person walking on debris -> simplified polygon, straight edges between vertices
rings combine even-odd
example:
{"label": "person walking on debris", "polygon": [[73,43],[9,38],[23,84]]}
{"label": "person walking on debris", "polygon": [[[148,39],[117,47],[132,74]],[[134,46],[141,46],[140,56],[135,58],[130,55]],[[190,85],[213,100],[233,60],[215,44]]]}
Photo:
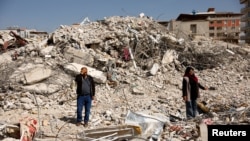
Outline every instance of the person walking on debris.
{"label": "person walking on debris", "polygon": [[194,72],[194,68],[192,67],[187,67],[185,71],[185,73],[183,77],[182,86],[182,95],[184,102],[185,100],[186,110],[186,115],[187,119],[190,119],[196,117],[197,109],[197,101],[196,101],[200,96],[199,92],[199,88],[204,89],[202,90],[207,90],[208,88],[203,86],[198,82],[198,78],[195,76]]}
{"label": "person walking on debris", "polygon": [[78,126],[82,125],[82,115],[83,105],[85,108],[84,123],[83,125],[86,127],[88,126],[88,124],[90,112],[92,101],[93,100],[95,99],[95,83],[93,79],[90,75],[87,74],[87,70],[88,71],[86,67],[82,67],[80,73],[75,78],[75,79],[77,86],[76,90],[77,96],[77,121],[76,125]]}

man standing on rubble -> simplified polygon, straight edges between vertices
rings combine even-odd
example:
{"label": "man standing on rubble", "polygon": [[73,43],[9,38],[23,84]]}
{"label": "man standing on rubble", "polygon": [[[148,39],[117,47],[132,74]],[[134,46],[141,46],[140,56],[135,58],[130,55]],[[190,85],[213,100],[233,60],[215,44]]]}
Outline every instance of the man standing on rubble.
{"label": "man standing on rubble", "polygon": [[198,78],[195,76],[194,72],[194,68],[192,67],[187,67],[185,71],[185,73],[183,77],[182,88],[182,95],[184,102],[185,100],[186,110],[186,115],[187,119],[190,119],[196,117],[197,109],[197,101],[196,101],[200,96],[199,92],[199,88],[204,89],[202,90],[207,90],[208,88],[203,86],[198,82]]}
{"label": "man standing on rubble", "polygon": [[95,97],[95,83],[93,79],[90,75],[87,74],[87,70],[88,71],[86,67],[82,67],[80,73],[75,78],[75,79],[77,86],[76,90],[77,96],[77,121],[76,125],[78,126],[82,125],[82,111],[84,106],[85,108],[84,123],[83,125],[86,127],[88,126],[88,124],[90,112],[92,101]]}

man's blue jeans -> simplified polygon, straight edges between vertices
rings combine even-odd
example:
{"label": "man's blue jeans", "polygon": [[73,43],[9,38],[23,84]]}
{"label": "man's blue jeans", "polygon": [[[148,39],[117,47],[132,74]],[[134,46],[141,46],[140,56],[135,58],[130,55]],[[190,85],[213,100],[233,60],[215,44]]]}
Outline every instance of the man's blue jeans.
{"label": "man's blue jeans", "polygon": [[78,96],[77,99],[77,122],[82,122],[82,112],[84,106],[85,108],[84,124],[85,122],[86,124],[89,120],[90,111],[91,107],[92,100],[91,95],[86,95],[88,96]]}
{"label": "man's blue jeans", "polygon": [[196,117],[197,109],[197,105],[196,100],[192,100],[190,101],[186,101],[186,115],[188,119],[195,117]]}

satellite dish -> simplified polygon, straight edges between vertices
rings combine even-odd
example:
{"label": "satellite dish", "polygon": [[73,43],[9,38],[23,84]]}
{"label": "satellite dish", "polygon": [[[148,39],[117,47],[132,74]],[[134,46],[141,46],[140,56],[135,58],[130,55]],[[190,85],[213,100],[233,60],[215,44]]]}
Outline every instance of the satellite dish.
{"label": "satellite dish", "polygon": [[192,10],[192,14],[195,15],[196,15],[196,10]]}

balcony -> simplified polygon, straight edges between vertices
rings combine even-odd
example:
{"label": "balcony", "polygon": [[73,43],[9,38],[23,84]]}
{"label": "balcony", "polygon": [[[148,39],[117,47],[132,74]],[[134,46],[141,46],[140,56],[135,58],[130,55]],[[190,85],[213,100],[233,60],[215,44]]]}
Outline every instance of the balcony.
{"label": "balcony", "polygon": [[250,21],[250,16],[248,16],[244,15],[243,17],[242,15],[241,22],[245,22]]}
{"label": "balcony", "polygon": [[241,36],[240,39],[243,40],[250,40],[250,36]]}
{"label": "balcony", "polygon": [[241,13],[243,13],[243,14],[248,12],[249,10],[250,12],[250,7],[246,7],[241,9]]}
{"label": "balcony", "polygon": [[250,25],[248,26],[241,27],[241,31],[244,31],[249,30],[250,32]]}
{"label": "balcony", "polygon": [[233,17],[228,17],[224,16],[226,17],[214,17],[209,19],[209,21],[216,21],[220,20],[224,21],[225,20],[230,20],[228,19],[233,20],[237,20],[241,18],[241,16]]}
{"label": "balcony", "polygon": [[246,3],[248,1],[246,0],[240,0],[240,4]]}
{"label": "balcony", "polygon": [[250,33],[249,33],[245,35],[246,40],[247,39],[250,39]]}

